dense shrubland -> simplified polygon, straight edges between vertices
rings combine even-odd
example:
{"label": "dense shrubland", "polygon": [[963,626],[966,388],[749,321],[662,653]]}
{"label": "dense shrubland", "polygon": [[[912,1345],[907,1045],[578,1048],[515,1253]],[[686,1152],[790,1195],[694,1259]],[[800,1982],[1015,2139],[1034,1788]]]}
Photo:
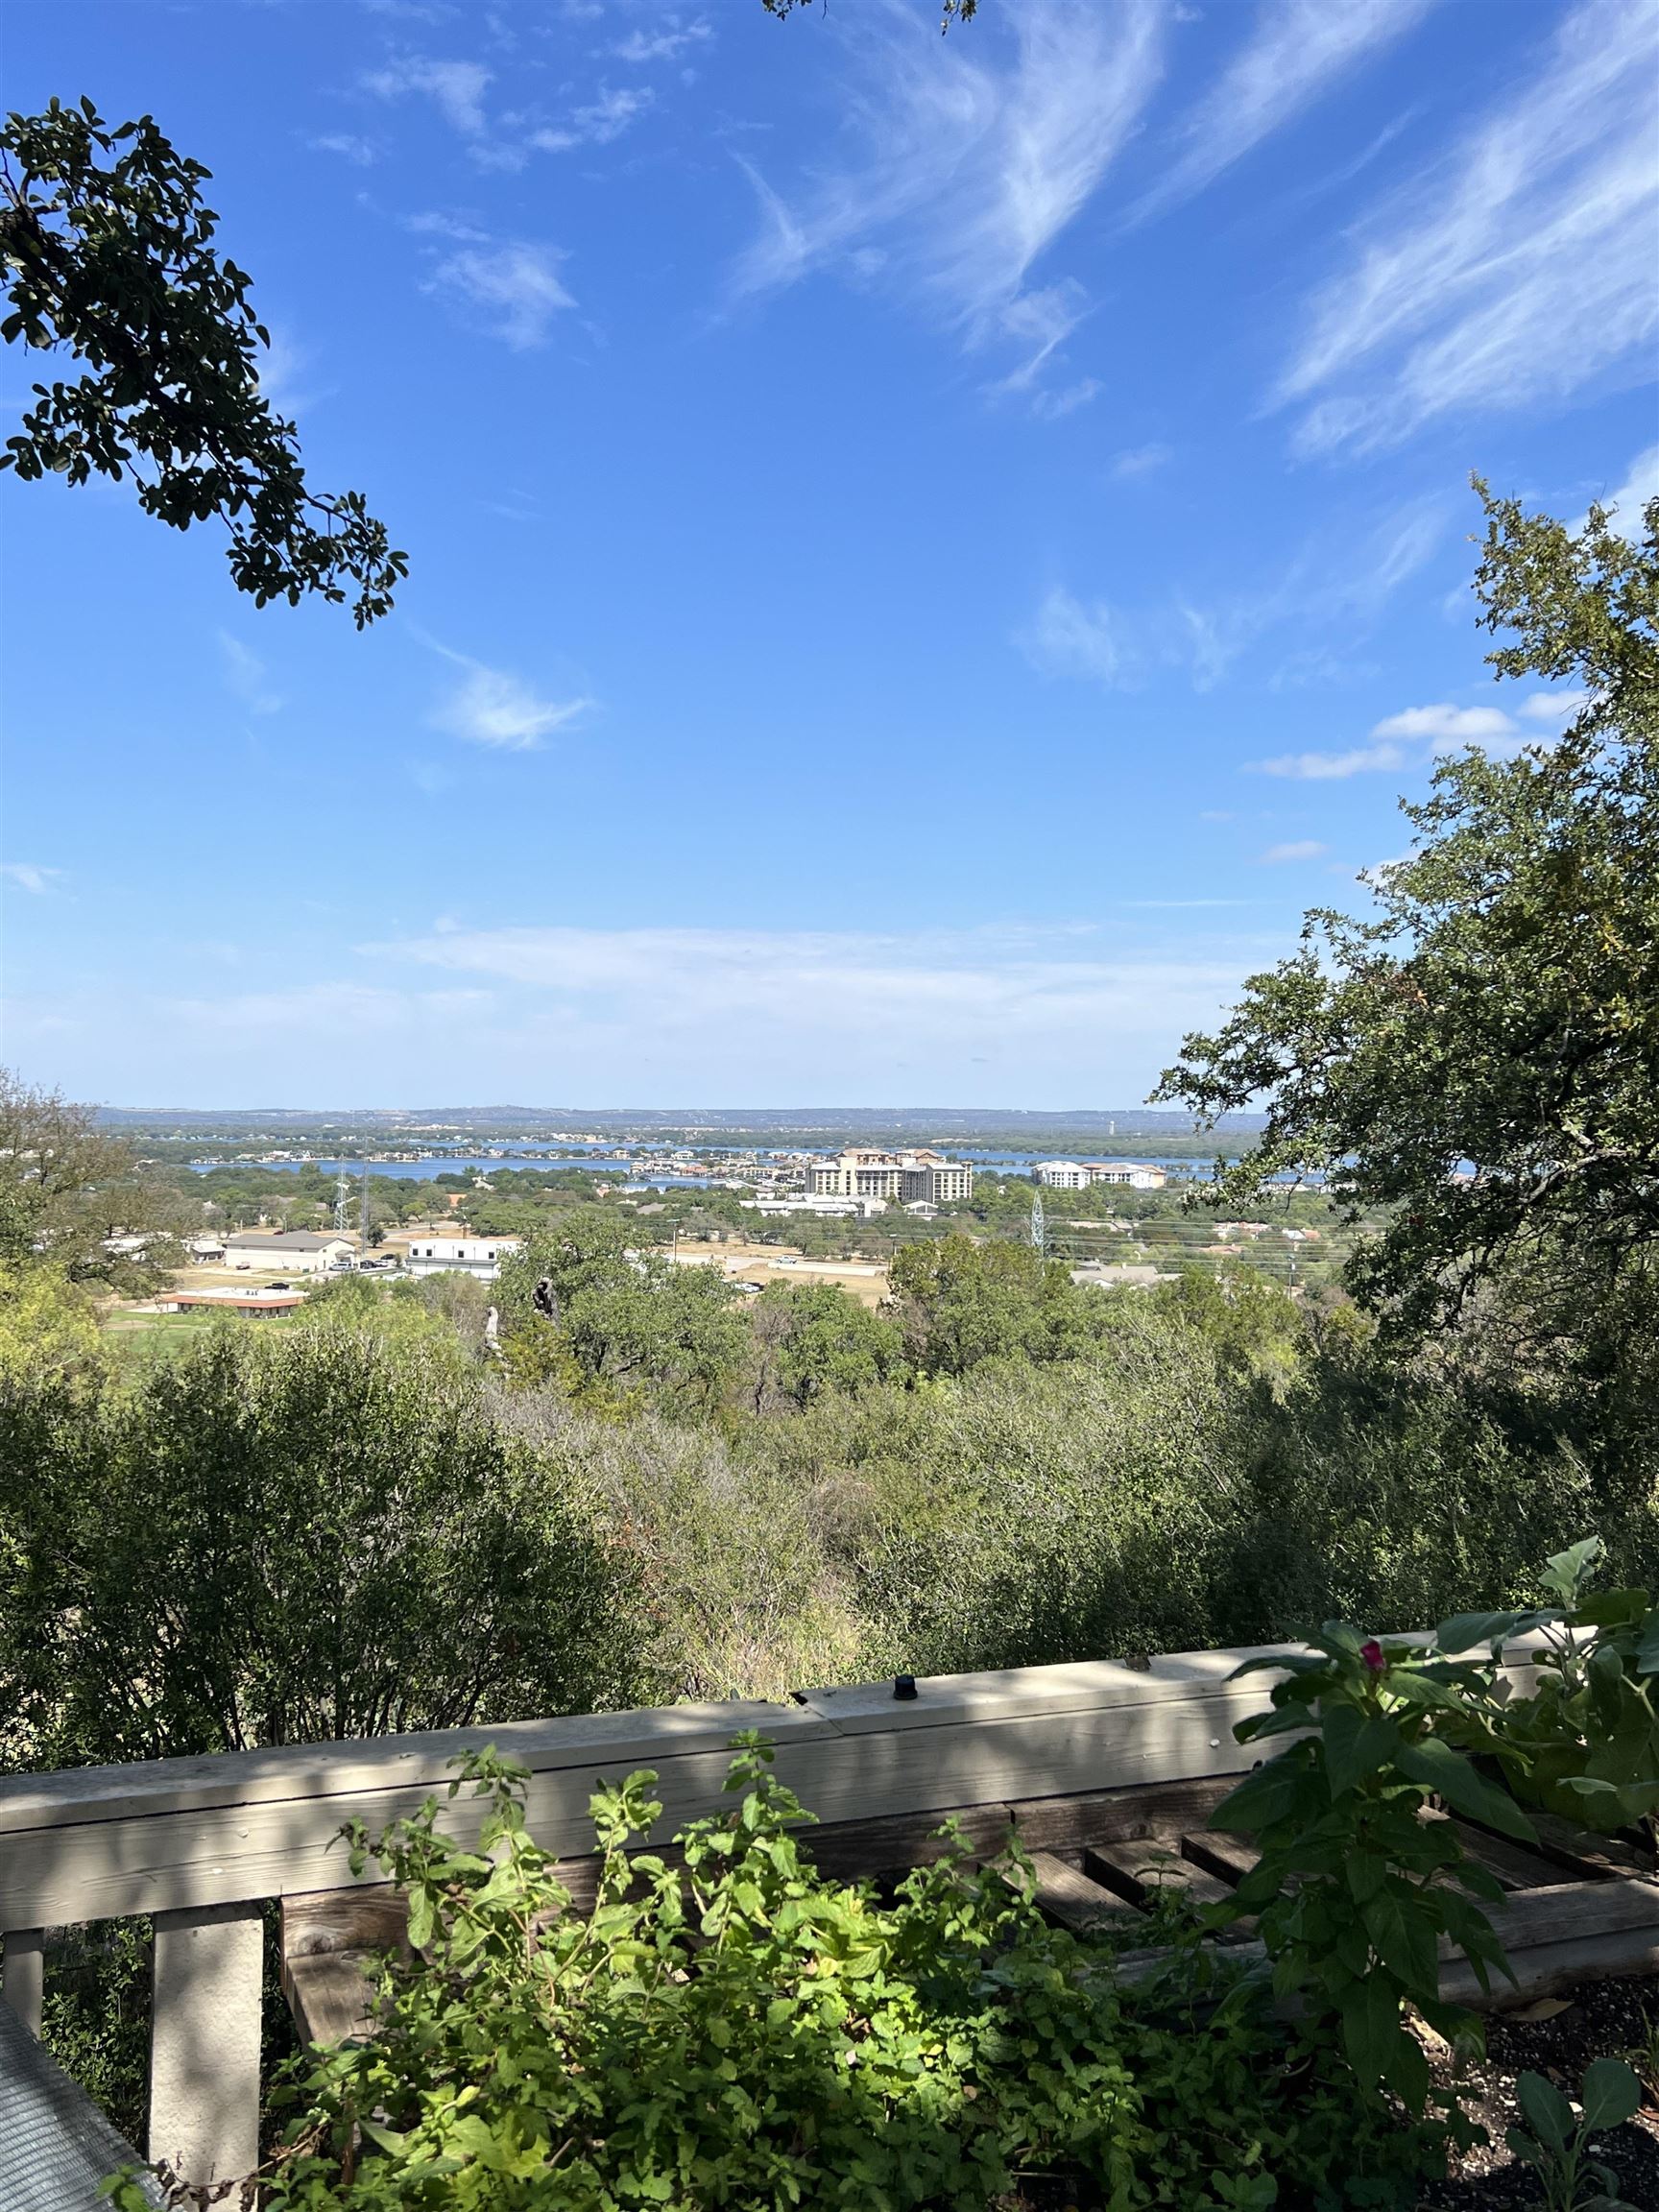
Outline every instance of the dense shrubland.
{"label": "dense shrubland", "polygon": [[[504,1290],[506,1356],[487,1351],[476,1287],[434,1280],[393,1297],[361,1281],[333,1287],[287,1333],[226,1319],[167,1359],[108,1358],[72,1286],[0,1304],[0,1685],[13,1763],[124,1757],[692,1696],[762,1694],[899,1669],[931,1671],[1285,1637],[1337,1613],[1402,1629],[1467,1605],[1526,1601],[1536,1561],[1593,1526],[1604,1531],[1625,1580],[1653,1576],[1659,1547],[1645,1438],[1382,1355],[1360,1331],[1314,1325],[1281,1289],[1241,1279],[1105,1293],[998,1247],[935,1247],[951,1264],[907,1281],[894,1316],[871,1314],[832,1288],[792,1286],[740,1307],[710,1269],[638,1269],[602,1238],[529,1254]],[[559,1283],[557,1322],[527,1304],[544,1266]]]}

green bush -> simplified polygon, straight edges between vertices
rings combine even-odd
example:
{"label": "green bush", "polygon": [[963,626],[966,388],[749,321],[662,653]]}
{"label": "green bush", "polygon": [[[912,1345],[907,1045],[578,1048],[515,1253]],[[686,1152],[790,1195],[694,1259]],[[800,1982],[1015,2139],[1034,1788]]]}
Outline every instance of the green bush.
{"label": "green bush", "polygon": [[576,1915],[524,1826],[516,1770],[485,1755],[463,1773],[490,1802],[477,1850],[461,1849],[439,1829],[437,1803],[368,1845],[408,1894],[415,1960],[384,1966],[374,2041],[314,2056],[294,2085],[299,2111],[265,2200],[276,2212],[982,2212],[1034,2176],[1063,2175],[1114,2208],[1407,2205],[1445,2140],[1434,2127],[1401,2128],[1381,2100],[1358,2097],[1335,2051],[1273,2025],[1248,1975],[1179,1946],[1164,1978],[1142,1987],[1116,1973],[1114,1947],[1046,1928],[1030,1902],[1031,1873],[1019,1855],[973,1873],[959,1845],[907,1878],[894,1903],[818,1876],[790,1827],[801,1807],[768,1771],[769,1751],[747,1738],[729,1776],[731,1813],[694,1822],[679,1837],[683,1863],[624,1851],[658,1816],[644,1772],[592,1800],[603,1863],[592,1918]]}
{"label": "green bush", "polygon": [[555,1486],[486,1415],[477,1369],[421,1315],[414,1340],[318,1316],[279,1338],[233,1322],[218,1326],[176,1359],[93,1393],[59,1377],[0,1376],[0,1708],[14,1718],[4,1747],[15,1763],[38,1766],[189,1753],[581,1710],[628,1701],[638,1688],[627,1638],[627,1565],[600,1535],[585,1500]]}

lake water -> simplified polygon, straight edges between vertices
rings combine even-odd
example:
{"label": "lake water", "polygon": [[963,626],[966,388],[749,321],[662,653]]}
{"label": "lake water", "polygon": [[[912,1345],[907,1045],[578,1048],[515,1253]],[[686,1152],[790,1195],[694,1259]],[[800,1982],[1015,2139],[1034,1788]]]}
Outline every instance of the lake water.
{"label": "lake water", "polygon": [[500,1157],[447,1155],[421,1161],[339,1161],[324,1159],[313,1162],[276,1161],[253,1162],[200,1161],[189,1163],[194,1171],[205,1173],[218,1168],[261,1168],[298,1172],[302,1165],[315,1166],[327,1175],[360,1179],[366,1165],[372,1176],[426,1182],[441,1173],[463,1173],[472,1168],[484,1174],[503,1169],[565,1167],[612,1174],[628,1181],[649,1182],[655,1185],[707,1185],[711,1178],[653,1174],[645,1164],[608,1157],[588,1157],[553,1160],[531,1155]]}
{"label": "lake water", "polygon": [[[204,1174],[215,1168],[255,1166],[297,1173],[301,1165],[313,1165],[328,1175],[360,1178],[366,1164],[372,1175],[422,1182],[442,1173],[463,1173],[472,1169],[486,1176],[504,1169],[572,1168],[659,1187],[708,1187],[715,1178],[654,1172],[648,1153],[630,1160],[600,1152],[557,1155],[543,1149],[517,1151],[504,1157],[455,1152],[419,1161],[343,1161],[325,1159],[308,1164],[292,1161],[242,1162],[196,1161],[189,1165]],[[965,1149],[947,1155],[1005,1174],[1029,1174],[1038,1160],[1056,1156],[1052,1154]],[[1161,1166],[1173,1177],[1208,1176],[1208,1161],[1115,1153],[1131,1165]],[[719,1148],[706,1147],[703,1156],[716,1155]]]}

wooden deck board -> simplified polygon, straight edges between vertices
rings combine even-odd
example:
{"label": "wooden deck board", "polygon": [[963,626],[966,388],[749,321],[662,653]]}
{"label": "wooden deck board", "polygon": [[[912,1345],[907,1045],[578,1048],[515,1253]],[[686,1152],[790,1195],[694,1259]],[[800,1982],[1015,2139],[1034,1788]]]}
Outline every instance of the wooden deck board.
{"label": "wooden deck board", "polygon": [[1153,1840],[1090,1846],[1084,1852],[1084,1870],[1139,1907],[1164,1892],[1182,1895],[1196,1904],[1217,1903],[1231,1897],[1231,1886],[1182,1856],[1178,1848]]}
{"label": "wooden deck board", "polygon": [[1237,1837],[1220,1832],[1193,1831],[1181,1834],[1178,1840],[1181,1854],[1195,1865],[1231,1887],[1235,1887],[1258,1865],[1260,1853]]}
{"label": "wooden deck board", "polygon": [[1234,1774],[1049,1796],[1014,1802],[1008,1809],[1021,1841],[1028,1849],[1079,1850],[1086,1846],[1176,1834],[1204,1820],[1239,1779]]}
{"label": "wooden deck board", "polygon": [[1048,1851],[1042,1851],[1031,1854],[1038,1883],[1033,1899],[1048,1916],[1080,1933],[1089,1933],[1104,1926],[1119,1926],[1142,1917],[1135,1906]]}

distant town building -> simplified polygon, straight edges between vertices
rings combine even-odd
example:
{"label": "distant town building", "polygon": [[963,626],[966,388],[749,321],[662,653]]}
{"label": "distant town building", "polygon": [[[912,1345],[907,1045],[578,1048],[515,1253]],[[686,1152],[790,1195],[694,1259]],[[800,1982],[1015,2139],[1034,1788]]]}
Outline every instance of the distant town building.
{"label": "distant town building", "polygon": [[870,1214],[884,1210],[886,1200],[869,1195],[843,1198],[820,1194],[794,1193],[781,1196],[764,1196],[739,1201],[740,1208],[766,1215],[800,1214],[845,1217]]}
{"label": "distant town building", "polygon": [[973,1169],[925,1148],[893,1152],[869,1149],[848,1149],[832,1161],[815,1160],[805,1171],[809,1195],[908,1201],[921,1200],[936,1205],[963,1201],[973,1194]]}
{"label": "distant town building", "polygon": [[286,1274],[325,1273],[335,1259],[349,1259],[354,1248],[349,1240],[342,1237],[306,1232],[247,1233],[232,1234],[224,1239],[225,1262],[228,1266]]}
{"label": "distant town building", "polygon": [[1094,1161],[1081,1162],[1051,1161],[1039,1164],[1033,1170],[1036,1180],[1046,1188],[1080,1190],[1101,1185],[1118,1186],[1142,1190],[1161,1190],[1168,1180],[1164,1169],[1142,1164]]}
{"label": "distant town building", "polygon": [[491,1238],[429,1238],[411,1243],[406,1263],[408,1272],[420,1276],[445,1272],[464,1272],[483,1281],[493,1281],[498,1276],[500,1261],[518,1251],[520,1239],[511,1237]]}
{"label": "distant town building", "polygon": [[152,1303],[158,1311],[177,1312],[200,1309],[231,1310],[247,1314],[290,1314],[303,1304],[305,1293],[297,1290],[254,1289],[239,1290],[227,1288],[191,1291],[173,1289],[159,1293]]}

